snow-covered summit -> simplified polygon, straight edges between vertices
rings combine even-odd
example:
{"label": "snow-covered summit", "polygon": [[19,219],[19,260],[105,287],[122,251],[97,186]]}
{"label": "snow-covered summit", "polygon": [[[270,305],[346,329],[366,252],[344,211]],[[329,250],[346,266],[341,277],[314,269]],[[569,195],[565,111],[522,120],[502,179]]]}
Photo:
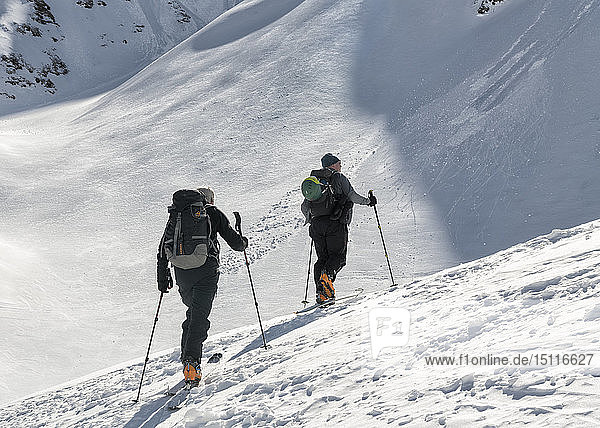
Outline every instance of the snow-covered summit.
{"label": "snow-covered summit", "polygon": [[[597,397],[600,380],[600,355],[597,333],[600,323],[600,222],[593,222],[568,230],[559,230],[498,253],[418,280],[400,288],[370,292],[359,299],[301,315],[289,315],[270,320],[264,327],[271,348],[265,351],[257,324],[212,336],[206,344],[205,355],[220,351],[225,355],[219,365],[204,365],[205,383],[192,392],[185,406],[175,414],[167,409],[165,391],[182,379],[178,348],[151,356],[139,403],[134,404],[143,361],[122,365],[16,402],[2,409],[0,423],[18,427],[49,426],[72,427],[296,426],[317,427],[442,426],[563,426],[586,427],[600,425]],[[378,308],[410,310],[410,329],[402,328],[410,336],[406,346],[384,349],[377,360],[370,355],[369,311]],[[508,359],[507,365],[485,363],[501,356]],[[524,358],[539,358],[533,363],[524,363]],[[542,357],[554,363],[540,364]]]}

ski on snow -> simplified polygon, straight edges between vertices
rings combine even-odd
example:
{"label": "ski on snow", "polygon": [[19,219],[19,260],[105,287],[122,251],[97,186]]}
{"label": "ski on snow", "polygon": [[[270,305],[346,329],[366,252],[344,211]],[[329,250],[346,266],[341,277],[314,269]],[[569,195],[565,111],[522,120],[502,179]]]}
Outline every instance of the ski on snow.
{"label": "ski on snow", "polygon": [[335,298],[324,302],[319,304],[314,304],[310,306],[306,307],[295,312],[295,314],[299,314],[308,312],[314,309],[327,307],[333,305],[337,302],[344,300],[350,299],[359,296],[364,290],[361,288],[355,289],[353,294]]}
{"label": "ski on snow", "polygon": [[[165,393],[171,397],[166,403],[166,407],[171,411],[176,411],[181,409],[185,404],[188,398],[190,393],[194,388],[183,380]],[[214,364],[219,363],[222,357],[222,353],[215,353],[208,359],[207,364]],[[210,373],[205,373],[207,374],[203,374],[202,379],[204,379]]]}

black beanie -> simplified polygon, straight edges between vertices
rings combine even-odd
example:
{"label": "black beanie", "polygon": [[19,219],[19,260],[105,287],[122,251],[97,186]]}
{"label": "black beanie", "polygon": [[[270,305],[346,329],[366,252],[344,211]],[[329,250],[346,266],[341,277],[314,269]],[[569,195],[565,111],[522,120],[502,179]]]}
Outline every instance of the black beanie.
{"label": "black beanie", "polygon": [[328,167],[340,161],[340,159],[330,153],[326,153],[321,159],[321,163],[323,168]]}

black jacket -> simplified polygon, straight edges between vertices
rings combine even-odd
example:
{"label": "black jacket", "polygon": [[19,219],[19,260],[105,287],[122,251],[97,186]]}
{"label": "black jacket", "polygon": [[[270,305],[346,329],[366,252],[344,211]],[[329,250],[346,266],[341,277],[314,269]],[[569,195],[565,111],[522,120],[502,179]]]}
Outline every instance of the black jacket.
{"label": "black jacket", "polygon": [[220,250],[219,243],[217,239],[217,231],[231,248],[236,251],[243,251],[247,246],[247,241],[243,239],[241,235],[236,232],[231,226],[229,221],[225,214],[213,205],[207,205],[206,210],[211,222],[211,241],[215,243],[216,255],[218,256]]}

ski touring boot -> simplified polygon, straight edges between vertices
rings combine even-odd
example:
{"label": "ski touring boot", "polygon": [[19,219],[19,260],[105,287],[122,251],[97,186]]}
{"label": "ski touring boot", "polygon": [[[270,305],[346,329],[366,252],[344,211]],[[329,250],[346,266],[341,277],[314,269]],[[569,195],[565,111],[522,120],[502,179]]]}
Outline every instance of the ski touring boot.
{"label": "ski touring boot", "polygon": [[192,358],[183,360],[183,372],[185,381],[187,385],[191,388],[198,386],[202,377],[201,368],[200,362]]}
{"label": "ski touring boot", "polygon": [[333,302],[335,299],[335,291],[332,280],[329,275],[325,272],[323,272],[320,277],[316,295],[316,303],[319,304],[327,303],[329,301]]}

